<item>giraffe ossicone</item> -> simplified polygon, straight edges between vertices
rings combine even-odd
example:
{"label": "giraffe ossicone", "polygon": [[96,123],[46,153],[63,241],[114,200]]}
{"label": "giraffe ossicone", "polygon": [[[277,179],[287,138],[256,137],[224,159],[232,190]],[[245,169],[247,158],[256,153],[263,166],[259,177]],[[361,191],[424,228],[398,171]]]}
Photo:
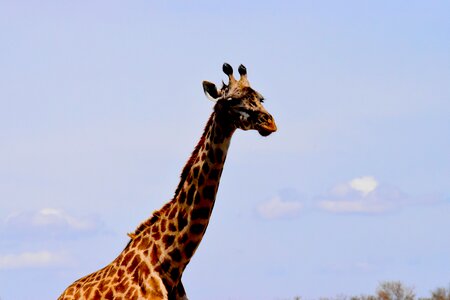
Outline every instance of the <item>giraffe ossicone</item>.
{"label": "giraffe ossicone", "polygon": [[231,138],[236,129],[249,130],[256,130],[263,136],[267,136],[276,131],[277,127],[273,118],[264,107],[262,95],[250,87],[247,77],[247,70],[243,65],[239,66],[240,79],[236,80],[233,75],[233,68],[225,62],[223,70],[230,80],[219,89],[212,83],[204,80],[203,85],[205,94],[216,102],[212,114],[208,120],[203,133],[197,145],[182,171],[180,181],[171,200],[136,228],[134,232],[129,234],[130,241],[115,260],[103,268],[72,283],[60,296],[59,300],[92,299],[137,299],[178,300],[187,298],[181,279],[183,272],[201,241],[209,223]]}

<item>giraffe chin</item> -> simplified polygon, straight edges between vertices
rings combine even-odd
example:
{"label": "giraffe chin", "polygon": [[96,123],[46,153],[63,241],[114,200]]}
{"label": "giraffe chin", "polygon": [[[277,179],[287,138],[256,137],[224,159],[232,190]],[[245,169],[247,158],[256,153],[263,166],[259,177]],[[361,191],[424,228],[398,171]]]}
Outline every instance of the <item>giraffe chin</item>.
{"label": "giraffe chin", "polygon": [[271,129],[262,127],[261,126],[258,130],[258,132],[260,135],[265,137],[276,131],[276,130]]}

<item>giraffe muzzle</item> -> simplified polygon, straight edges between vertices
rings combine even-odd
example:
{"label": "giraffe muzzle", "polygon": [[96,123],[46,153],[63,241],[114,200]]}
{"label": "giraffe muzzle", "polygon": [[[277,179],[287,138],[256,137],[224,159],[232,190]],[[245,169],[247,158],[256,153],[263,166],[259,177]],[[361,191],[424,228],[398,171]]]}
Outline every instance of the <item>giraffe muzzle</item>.
{"label": "giraffe muzzle", "polygon": [[267,115],[269,116],[259,125],[258,130],[259,134],[262,136],[267,136],[276,131],[277,131],[277,127],[275,122],[272,116],[271,115]]}

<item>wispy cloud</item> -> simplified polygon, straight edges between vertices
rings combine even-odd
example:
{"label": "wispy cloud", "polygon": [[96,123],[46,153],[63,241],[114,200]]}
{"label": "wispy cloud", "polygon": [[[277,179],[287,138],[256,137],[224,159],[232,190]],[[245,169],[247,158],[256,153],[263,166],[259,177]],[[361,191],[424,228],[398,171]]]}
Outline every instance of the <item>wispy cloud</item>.
{"label": "wispy cloud", "polygon": [[67,256],[61,253],[55,253],[48,251],[41,251],[37,252],[25,252],[17,254],[12,254],[0,255],[0,269],[9,269],[32,268],[37,268],[59,266],[67,264],[69,260]]}
{"label": "wispy cloud", "polygon": [[319,207],[327,211],[337,213],[380,213],[389,210],[387,203],[383,203],[376,201],[351,200],[350,200],[324,200],[319,203]]}
{"label": "wispy cloud", "polygon": [[288,217],[293,217],[297,216],[303,207],[302,203],[298,201],[283,200],[280,196],[276,196],[265,202],[260,204],[257,208],[259,215],[266,219],[276,219]]}
{"label": "wispy cloud", "polygon": [[60,209],[50,208],[44,208],[36,211],[23,211],[11,214],[5,218],[3,224],[0,224],[0,230],[4,232],[6,236],[17,236],[60,237],[70,237],[95,233],[102,228],[102,224],[98,218],[94,217],[80,217],[74,216]]}
{"label": "wispy cloud", "polygon": [[397,209],[405,203],[409,198],[397,188],[384,185],[380,185],[378,181],[372,176],[362,176],[351,180],[345,183],[336,185],[329,193],[321,197],[318,206],[322,209],[334,213],[361,213],[376,214]]}

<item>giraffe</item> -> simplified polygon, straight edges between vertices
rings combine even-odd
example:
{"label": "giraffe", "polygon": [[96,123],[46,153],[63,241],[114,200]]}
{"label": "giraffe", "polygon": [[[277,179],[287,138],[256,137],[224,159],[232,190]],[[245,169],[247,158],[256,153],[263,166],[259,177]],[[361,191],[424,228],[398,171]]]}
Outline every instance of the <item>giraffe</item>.
{"label": "giraffe", "polygon": [[159,210],[154,212],[149,218],[139,225],[135,231],[129,234],[130,239],[125,248],[113,262],[101,269],[76,281],[67,288],[58,299],[62,300],[81,299],[151,299],[161,300],[187,299],[181,279],[184,270],[195,252],[201,241],[209,222],[231,138],[236,129],[248,130],[255,129],[263,136],[267,136],[277,130],[274,119],[262,105],[264,99],[262,95],[250,87],[247,77],[247,69],[241,64],[238,69],[241,79],[236,80],[231,66],[225,62],[222,69],[228,77],[228,84],[223,83],[222,88],[218,89],[213,82],[203,81],[203,88],[207,97],[215,102],[213,111],[206,125],[202,136],[182,171],[180,181],[175,191],[174,197]]}

